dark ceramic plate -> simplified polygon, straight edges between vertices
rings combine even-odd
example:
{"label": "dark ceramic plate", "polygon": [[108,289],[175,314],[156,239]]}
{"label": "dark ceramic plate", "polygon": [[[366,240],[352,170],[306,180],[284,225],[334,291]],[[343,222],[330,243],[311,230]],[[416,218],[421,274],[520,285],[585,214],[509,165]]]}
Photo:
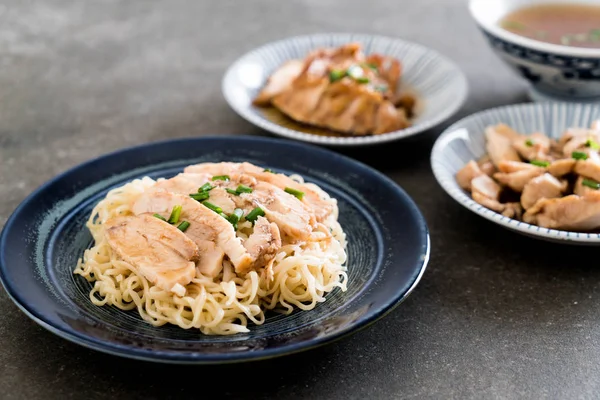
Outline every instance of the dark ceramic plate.
{"label": "dark ceramic plate", "polygon": [[[27,198],[8,220],[0,238],[0,277],[6,290],[16,304],[36,322],[60,336],[90,348],[121,356],[148,360],[179,363],[219,363],[266,358],[293,353],[333,341],[382,317],[409,294],[423,274],[429,255],[429,238],[425,221],[410,197],[393,182],[369,167],[327,150],[280,140],[247,137],[221,138],[214,137],[153,143],[112,153],[78,166],[46,183]],[[339,219],[348,236],[348,290],[344,292],[336,289],[312,311],[298,311],[288,316],[270,315],[262,326],[250,326],[250,333],[231,336],[205,336],[194,330],[185,330],[172,326],[154,327],[143,322],[136,311],[125,312],[109,306],[97,307],[90,302],[88,295],[91,285],[81,277],[71,274],[77,260],[91,243],[91,236],[84,225],[93,207],[110,189],[145,175],[155,178],[173,176],[190,163],[224,161],[247,161],[286,173],[299,173],[308,181],[317,183],[339,201]]]}

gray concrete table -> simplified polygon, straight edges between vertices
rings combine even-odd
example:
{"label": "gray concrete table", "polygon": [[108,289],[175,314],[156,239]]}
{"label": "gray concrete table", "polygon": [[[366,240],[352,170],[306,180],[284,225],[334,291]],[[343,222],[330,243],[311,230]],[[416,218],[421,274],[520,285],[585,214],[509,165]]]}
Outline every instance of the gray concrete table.
{"label": "gray concrete table", "polygon": [[[595,249],[552,245],[517,236],[475,216],[452,201],[435,182],[427,162],[432,143],[443,127],[416,138],[380,148],[343,151],[387,173],[415,199],[430,225],[433,249],[429,268],[415,293],[400,307],[374,326],[338,343],[305,353],[261,363],[211,367],[166,366],[120,359],[91,351],[60,339],[32,322],[0,291],[0,399],[133,399],[200,398],[210,393],[242,398],[329,398],[333,399],[386,398],[598,398],[600,349],[598,315],[600,307],[600,272]],[[457,118],[485,108],[526,101],[524,86],[492,55],[467,13],[465,0],[369,1],[350,0],[246,1],[49,0],[45,1],[4,0],[0,6],[0,227],[27,193],[56,174],[83,161],[115,149],[157,140],[211,134],[266,135],[234,114],[223,101],[219,82],[227,66],[243,53],[261,44],[292,35],[331,31],[348,31],[384,34],[415,41],[435,49],[456,61],[468,75],[472,94]]]}

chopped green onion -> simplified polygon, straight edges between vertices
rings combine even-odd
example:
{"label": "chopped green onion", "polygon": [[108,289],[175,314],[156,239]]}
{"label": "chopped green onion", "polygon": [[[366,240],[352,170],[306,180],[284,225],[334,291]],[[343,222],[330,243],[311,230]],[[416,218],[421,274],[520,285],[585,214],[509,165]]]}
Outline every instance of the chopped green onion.
{"label": "chopped green onion", "polygon": [[234,195],[239,196],[240,193],[235,190],[228,188],[225,189],[227,193]]}
{"label": "chopped green onion", "polygon": [[229,181],[230,179],[229,175],[220,175],[218,176],[214,176],[212,177],[212,181],[222,180],[223,181]]}
{"label": "chopped green onion", "polygon": [[578,160],[587,160],[588,156],[585,152],[575,151],[573,152],[572,153],[572,158]]}
{"label": "chopped green onion", "polygon": [[600,150],[600,144],[599,144],[593,140],[592,139],[588,139],[585,144],[585,146],[593,149],[594,150]]}
{"label": "chopped green onion", "polygon": [[234,227],[234,229],[237,229],[237,224],[239,221],[243,216],[243,210],[239,208],[236,208],[233,212],[233,213],[229,215],[228,220]]}
{"label": "chopped green onion", "polygon": [[236,191],[239,193],[252,193],[253,191],[253,189],[245,185],[240,184],[237,188]]}
{"label": "chopped green onion", "polygon": [[275,173],[274,171],[268,168],[266,168],[262,171],[264,172]]}
{"label": "chopped green onion", "polygon": [[154,215],[153,213],[153,216],[161,220],[166,222],[168,220],[159,214],[155,213]]}
{"label": "chopped green onion", "polygon": [[213,204],[207,201],[203,201],[202,204],[213,211],[219,214],[223,212],[223,211],[220,207]]}
{"label": "chopped green onion", "polygon": [[256,207],[246,215],[246,219],[254,224],[254,223],[259,216],[264,216],[265,214],[263,210],[259,207]]}
{"label": "chopped green onion", "polygon": [[600,41],[600,29],[593,29],[589,31],[590,39],[590,40],[595,42]]}
{"label": "chopped green onion", "polygon": [[600,183],[599,183],[594,180],[586,178],[585,177],[582,181],[582,183],[583,185],[591,188],[596,190],[600,189]]}
{"label": "chopped green onion", "polygon": [[533,165],[535,165],[541,167],[548,167],[550,164],[551,163],[547,161],[537,160],[532,160],[529,162]]}
{"label": "chopped green onion", "polygon": [[531,147],[535,144],[534,143],[531,139],[527,139],[525,142],[526,146]]}
{"label": "chopped green onion", "polygon": [[366,77],[360,77],[355,79],[358,83],[365,84],[370,82],[370,79]]}
{"label": "chopped green onion", "polygon": [[339,80],[340,80],[346,76],[346,71],[340,70],[332,70],[331,72],[330,70],[329,76],[330,82],[335,82]]}
{"label": "chopped green onion", "polygon": [[203,201],[208,199],[210,196],[208,192],[198,192],[200,193],[195,193],[188,195],[195,200],[199,201]]}
{"label": "chopped green onion", "polygon": [[304,195],[304,192],[288,187],[287,187],[283,190],[286,192],[294,196],[300,200],[302,200]]}
{"label": "chopped green onion", "polygon": [[364,75],[364,71],[363,70],[360,66],[356,65],[352,65],[352,66],[348,68],[347,72],[347,76],[348,75],[354,79],[357,79],[363,76]]}
{"label": "chopped green onion", "polygon": [[212,190],[214,188],[211,184],[207,182],[198,189],[198,192],[206,192]]}
{"label": "chopped green onion", "polygon": [[182,209],[182,206],[180,205],[175,205],[172,210],[170,215],[168,219],[168,222],[172,224],[176,224],[179,220]]}
{"label": "chopped green onion", "polygon": [[228,218],[227,214],[226,214],[222,212],[218,214],[220,215],[220,216],[227,220],[228,220]]}
{"label": "chopped green onion", "polygon": [[190,224],[188,221],[182,221],[177,227],[180,231],[184,232],[189,228]]}
{"label": "chopped green onion", "polygon": [[374,63],[364,63],[365,66],[375,71],[378,71],[378,65]]}

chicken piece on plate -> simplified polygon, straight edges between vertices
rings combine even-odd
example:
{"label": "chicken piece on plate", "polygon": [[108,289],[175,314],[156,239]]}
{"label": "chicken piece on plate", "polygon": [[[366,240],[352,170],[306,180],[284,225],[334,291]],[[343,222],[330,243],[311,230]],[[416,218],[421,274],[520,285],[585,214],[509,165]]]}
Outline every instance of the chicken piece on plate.
{"label": "chicken piece on plate", "polygon": [[186,286],[195,276],[196,270],[194,261],[198,259],[199,250],[195,243],[182,232],[175,227],[161,220],[150,215],[141,215],[139,216],[121,216],[110,218],[104,223],[106,238],[111,248],[124,260],[135,266],[142,276],[157,286],[167,291],[176,290],[176,285]]}
{"label": "chicken piece on plate", "polygon": [[537,168],[525,169],[520,171],[509,173],[503,173],[501,172],[493,174],[495,179],[502,184],[507,186],[516,192],[522,192],[525,185],[532,179],[545,173],[545,169],[540,167],[535,167]]}
{"label": "chicken piece on plate", "polygon": [[600,142],[600,132],[595,130],[581,129],[569,129],[566,134],[567,139],[564,143],[563,147],[563,151],[564,157],[570,157],[574,151],[580,150],[588,148],[587,144],[589,144],[593,142],[598,143]]}
{"label": "chicken piece on plate", "polygon": [[585,177],[590,178],[597,181],[600,181],[600,155],[594,151],[589,151],[587,160],[577,160],[574,168],[574,172]]}
{"label": "chicken piece on plate", "polygon": [[477,193],[490,199],[494,200],[498,200],[501,192],[501,188],[493,179],[486,175],[480,175],[471,180],[471,186],[472,192],[473,194]]}
{"label": "chicken piece on plate", "polygon": [[524,215],[524,221],[532,224],[536,224],[542,227],[554,229],[560,229],[584,232],[595,230],[600,228],[600,191],[590,192],[583,196],[571,195],[565,197],[552,199],[543,199],[539,201],[530,209]]}
{"label": "chicken piece on plate", "polygon": [[533,133],[533,134],[526,136],[521,135],[520,137],[512,141],[513,146],[524,159],[530,160],[550,160],[550,152],[551,142],[548,137],[541,133]]}
{"label": "chicken piece on plate", "polygon": [[483,195],[478,192],[473,192],[472,195],[473,200],[487,208],[499,213],[509,218],[521,218],[522,213],[522,209],[520,203],[501,203],[497,200],[491,199]]}
{"label": "chicken piece on plate", "polygon": [[503,161],[499,163],[498,168],[499,172],[504,173],[510,173],[517,172],[525,170],[530,170],[535,169],[540,167],[529,163],[525,163],[520,161]]}
{"label": "chicken piece on plate", "polygon": [[486,155],[482,157],[477,161],[477,164],[480,170],[484,173],[489,176],[493,176],[494,173],[497,172],[495,167],[490,158],[488,155]]}
{"label": "chicken piece on plate", "polygon": [[568,185],[568,181],[560,181],[549,173],[545,173],[532,179],[524,186],[521,198],[521,203],[524,209],[529,209],[539,200],[545,198],[556,198],[561,197],[563,193],[567,190]]}
{"label": "chicken piece on plate", "polygon": [[291,60],[286,62],[282,65],[269,77],[265,86],[254,100],[253,103],[258,106],[266,106],[270,104],[273,97],[287,90],[291,86],[293,81],[299,76],[303,69],[304,65],[303,60]]}
{"label": "chicken piece on plate", "polygon": [[464,190],[471,191],[471,181],[475,178],[479,176],[485,174],[481,170],[478,164],[474,161],[469,161],[462,169],[458,171],[456,175],[456,179],[458,183]]}
{"label": "chicken piece on plate", "polygon": [[272,272],[270,272],[275,256],[280,248],[282,243],[279,229],[275,223],[270,223],[265,217],[258,217],[255,223],[253,234],[244,242],[244,246],[255,260],[255,264],[261,266],[265,266],[268,275],[272,277]]}
{"label": "chicken piece on plate", "polygon": [[499,124],[501,125],[491,126],[485,129],[485,135],[487,140],[486,145],[487,152],[495,166],[498,167],[502,161],[521,161],[520,157],[512,145],[513,140],[521,136],[505,125]]}
{"label": "chicken piece on plate", "polygon": [[587,180],[583,176],[579,176],[576,181],[574,187],[574,194],[581,196],[584,196],[589,193],[597,191],[597,189],[591,187],[585,184],[584,185],[584,180]]}
{"label": "chicken piece on plate", "polygon": [[206,174],[180,173],[174,177],[167,179],[162,179],[157,181],[152,188],[154,190],[185,194],[196,193],[199,188],[204,184],[211,181],[212,175]]}
{"label": "chicken piece on plate", "polygon": [[547,167],[547,171],[552,175],[558,178],[562,177],[572,172],[576,164],[576,160],[571,158],[562,159],[551,162],[549,166]]}

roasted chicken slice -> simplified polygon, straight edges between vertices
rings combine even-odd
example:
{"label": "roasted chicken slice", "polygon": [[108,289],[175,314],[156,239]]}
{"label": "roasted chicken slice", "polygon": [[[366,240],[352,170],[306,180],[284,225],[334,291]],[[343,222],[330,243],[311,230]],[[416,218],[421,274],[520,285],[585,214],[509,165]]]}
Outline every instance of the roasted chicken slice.
{"label": "roasted chicken slice", "polygon": [[106,239],[111,248],[124,260],[135,266],[141,275],[157,286],[167,291],[178,291],[176,285],[186,286],[195,276],[195,262],[199,256],[199,250],[196,244],[182,232],[170,224],[150,215],[141,215],[139,216],[121,216],[110,218],[104,223]]}
{"label": "roasted chicken slice", "polygon": [[578,231],[591,231],[600,228],[600,191],[587,192],[584,196],[572,195],[560,198],[550,199],[543,199],[539,201],[530,209],[525,214],[523,218],[526,222],[538,225],[542,227]]}
{"label": "roasted chicken slice", "polygon": [[504,125],[500,124],[500,125],[487,127],[485,131],[485,135],[487,140],[486,147],[489,156],[491,160],[496,167],[499,167],[500,163],[504,161],[522,161],[512,144],[514,140],[519,138],[519,135]]}
{"label": "roasted chicken slice", "polygon": [[524,209],[529,209],[539,200],[544,198],[548,199],[561,197],[563,193],[567,190],[568,185],[568,181],[560,181],[550,174],[545,172],[544,174],[532,179],[524,186],[521,198],[521,203]]}

